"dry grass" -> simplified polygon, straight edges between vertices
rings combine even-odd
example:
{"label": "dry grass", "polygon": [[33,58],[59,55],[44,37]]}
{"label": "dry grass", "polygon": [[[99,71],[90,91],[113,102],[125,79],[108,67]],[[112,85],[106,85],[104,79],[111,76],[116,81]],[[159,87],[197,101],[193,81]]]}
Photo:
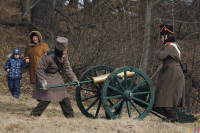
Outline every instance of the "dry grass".
{"label": "dry grass", "polygon": [[[56,133],[54,132],[65,133],[69,132],[71,133],[75,133],[79,132],[84,133],[102,132],[115,133],[130,133],[128,132],[137,133],[145,133],[150,132],[154,133],[161,132],[188,133],[190,129],[199,129],[200,121],[198,120],[194,123],[184,123],[186,124],[178,123],[166,123],[162,121],[156,117],[150,114],[143,120],[136,120],[128,119],[124,118],[115,120],[97,119],[90,119],[85,117],[80,111],[77,106],[75,101],[72,99],[72,104],[75,114],[75,118],[66,119],[62,114],[59,104],[55,103],[51,103],[40,117],[30,117],[29,114],[31,112],[32,108],[36,106],[37,102],[31,98],[31,95],[27,95],[22,92],[20,99],[15,99],[10,95],[9,91],[6,91],[7,87],[2,85],[4,91],[0,93],[0,133],[10,133],[16,132],[25,133],[23,132],[32,133],[41,132]],[[72,96],[70,97],[73,99],[75,98]],[[200,120],[199,116],[196,117]]]}

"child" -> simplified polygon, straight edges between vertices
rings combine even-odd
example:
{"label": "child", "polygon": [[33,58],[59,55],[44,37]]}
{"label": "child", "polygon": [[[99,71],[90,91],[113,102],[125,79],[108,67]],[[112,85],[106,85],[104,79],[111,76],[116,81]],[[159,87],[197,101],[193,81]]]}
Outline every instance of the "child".
{"label": "child", "polygon": [[20,57],[21,55],[21,51],[18,49],[14,49],[13,54],[7,62],[6,61],[5,67],[5,71],[7,71],[8,84],[9,90],[10,90],[13,97],[18,98],[19,98],[20,94],[20,81],[22,77],[22,68],[24,68],[28,66],[29,60],[26,60],[26,62]]}

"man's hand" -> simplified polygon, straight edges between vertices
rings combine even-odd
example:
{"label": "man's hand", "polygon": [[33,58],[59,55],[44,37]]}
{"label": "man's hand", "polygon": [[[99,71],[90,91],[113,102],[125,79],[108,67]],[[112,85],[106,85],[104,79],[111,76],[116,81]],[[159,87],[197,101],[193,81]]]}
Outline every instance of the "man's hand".
{"label": "man's hand", "polygon": [[42,85],[43,90],[47,90],[48,89],[47,85],[47,81],[45,79],[44,82],[40,85]]}
{"label": "man's hand", "polygon": [[11,71],[9,70],[11,69],[7,69],[7,72]]}
{"label": "man's hand", "polygon": [[80,86],[80,83],[77,79],[71,82],[76,83],[77,83],[77,86]]}

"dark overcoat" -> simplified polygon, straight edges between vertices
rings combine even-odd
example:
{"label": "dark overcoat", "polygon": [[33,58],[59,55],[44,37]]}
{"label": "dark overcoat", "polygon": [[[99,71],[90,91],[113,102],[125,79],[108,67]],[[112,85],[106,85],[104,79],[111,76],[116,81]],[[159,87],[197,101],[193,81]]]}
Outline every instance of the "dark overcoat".
{"label": "dark overcoat", "polygon": [[[58,68],[56,64],[51,56],[52,55],[47,53],[43,55],[39,63],[36,73],[36,78],[32,97],[38,100],[48,101],[52,101],[56,102],[57,101],[61,101],[68,96],[65,87],[58,87],[47,90],[46,91],[39,88],[42,88],[41,84],[46,80],[47,82],[47,86],[52,86],[57,85],[64,84],[63,78],[62,77],[58,71],[57,73]],[[77,79],[71,68],[68,58],[67,54],[65,57],[58,58],[56,55],[57,60],[63,64],[63,68],[62,69],[65,74],[69,77],[71,81],[73,81]],[[56,73],[54,74],[49,72],[56,72]]]}
{"label": "dark overcoat", "polygon": [[154,106],[157,107],[184,107],[185,105],[185,80],[183,72],[179,62],[180,56],[176,48],[172,45],[164,45],[162,48],[157,50],[157,57],[161,62],[162,60],[163,65],[162,69],[159,72],[158,77],[158,81],[155,94],[155,99]]}

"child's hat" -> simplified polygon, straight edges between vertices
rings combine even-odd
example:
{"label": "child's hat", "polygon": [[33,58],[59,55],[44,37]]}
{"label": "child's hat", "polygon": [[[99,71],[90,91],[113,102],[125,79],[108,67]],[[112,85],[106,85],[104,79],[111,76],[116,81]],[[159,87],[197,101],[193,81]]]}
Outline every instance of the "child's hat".
{"label": "child's hat", "polygon": [[21,53],[20,49],[14,49],[13,52],[13,54],[17,54],[21,55]]}

